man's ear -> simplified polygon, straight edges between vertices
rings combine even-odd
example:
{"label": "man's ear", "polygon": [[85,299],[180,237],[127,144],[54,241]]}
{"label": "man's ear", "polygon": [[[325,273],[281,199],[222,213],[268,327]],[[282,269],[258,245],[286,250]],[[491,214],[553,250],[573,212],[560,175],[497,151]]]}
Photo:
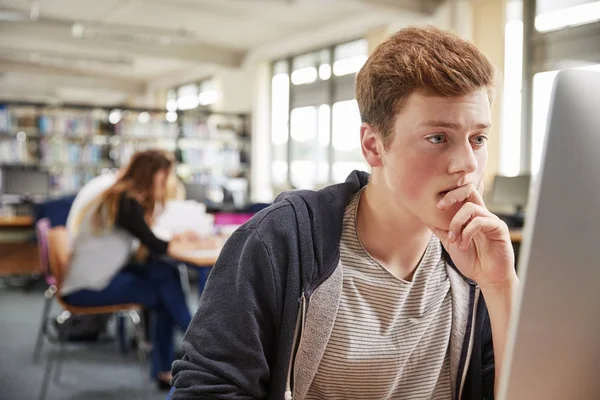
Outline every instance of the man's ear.
{"label": "man's ear", "polygon": [[383,146],[381,142],[381,137],[374,127],[370,123],[362,122],[360,129],[361,147],[362,153],[365,159],[372,168],[383,166]]}

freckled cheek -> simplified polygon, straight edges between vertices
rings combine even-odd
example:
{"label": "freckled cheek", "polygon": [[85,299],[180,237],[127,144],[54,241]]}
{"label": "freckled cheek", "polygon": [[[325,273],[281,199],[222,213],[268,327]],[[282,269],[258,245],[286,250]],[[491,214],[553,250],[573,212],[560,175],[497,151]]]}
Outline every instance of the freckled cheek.
{"label": "freckled cheek", "polygon": [[417,159],[413,160],[406,160],[406,162],[401,169],[403,173],[398,175],[398,178],[396,186],[399,193],[409,201],[419,201],[426,200],[426,195],[433,193],[434,188],[431,187],[431,183],[434,178],[439,175],[436,172],[435,166],[431,163],[426,162],[422,159]]}

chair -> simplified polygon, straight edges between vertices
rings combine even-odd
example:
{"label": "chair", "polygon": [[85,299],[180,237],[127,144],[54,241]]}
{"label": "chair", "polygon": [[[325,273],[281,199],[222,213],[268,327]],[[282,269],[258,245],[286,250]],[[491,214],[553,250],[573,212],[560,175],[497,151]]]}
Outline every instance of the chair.
{"label": "chair", "polygon": [[47,322],[53,298],[57,291],[56,281],[49,268],[48,255],[48,233],[51,227],[51,222],[49,218],[46,217],[39,220],[36,224],[36,235],[40,259],[40,266],[43,277],[48,286],[47,290],[44,292],[45,302],[42,312],[41,319],[33,355],[33,362],[36,363],[39,361],[39,356],[44,342],[43,340],[47,333]]}
{"label": "chair", "polygon": [[[138,345],[138,355],[141,367],[143,388],[146,382],[145,377],[147,373],[146,347],[144,339],[144,328],[140,310],[143,306],[135,304],[125,304],[97,307],[77,307],[64,302],[60,294],[60,286],[66,274],[70,257],[68,233],[64,226],[48,229],[46,239],[48,253],[48,263],[51,273],[54,277],[57,291],[55,297],[64,310],[57,318],[58,324],[63,324],[72,315],[89,315],[115,313],[124,313],[130,317],[136,328],[135,332]],[[64,330],[59,329],[59,336],[57,341],[58,349],[55,356],[48,358],[40,392],[39,400],[45,399],[48,391],[49,380],[54,370],[55,381],[59,383],[61,368],[63,363],[65,338],[60,335]]]}

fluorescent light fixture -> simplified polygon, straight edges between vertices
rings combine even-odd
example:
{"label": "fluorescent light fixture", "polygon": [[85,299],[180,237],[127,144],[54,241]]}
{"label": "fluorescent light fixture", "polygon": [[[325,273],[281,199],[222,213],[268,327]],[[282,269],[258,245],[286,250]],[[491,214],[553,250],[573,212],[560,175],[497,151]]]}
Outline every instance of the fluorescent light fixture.
{"label": "fluorescent light fixture", "polygon": [[148,123],[150,120],[150,114],[147,112],[141,112],[138,116],[138,122],[141,123]]}
{"label": "fluorescent light fixture", "polygon": [[538,32],[546,32],[560,29],[565,27],[582,25],[598,21],[600,20],[600,1],[597,1],[566,8],[538,15],[535,19],[535,27]]}
{"label": "fluorescent light fixture", "polygon": [[307,67],[309,68],[304,68],[296,70],[292,72],[291,77],[292,84],[297,85],[305,84],[315,82],[317,78],[317,69],[314,67]]}
{"label": "fluorescent light fixture", "polygon": [[71,33],[73,37],[78,38],[82,38],[84,35],[85,31],[83,25],[78,23],[76,23],[72,25],[71,29]]}
{"label": "fluorescent light fixture", "polygon": [[216,103],[219,100],[220,96],[218,91],[214,90],[208,90],[201,92],[198,96],[198,104],[204,106]]}
{"label": "fluorescent light fixture", "polygon": [[176,112],[174,111],[168,111],[166,114],[166,120],[171,123],[173,123],[177,121],[178,116]]}
{"label": "fluorescent light fixture", "polygon": [[339,60],[334,62],[333,68],[333,72],[335,76],[341,76],[358,72],[364,64],[368,57],[365,55],[361,55]]}

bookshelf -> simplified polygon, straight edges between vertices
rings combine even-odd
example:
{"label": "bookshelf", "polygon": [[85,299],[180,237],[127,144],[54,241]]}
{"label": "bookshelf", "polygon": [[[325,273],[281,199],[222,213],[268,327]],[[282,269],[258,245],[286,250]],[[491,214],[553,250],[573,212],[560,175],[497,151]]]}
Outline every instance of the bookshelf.
{"label": "bookshelf", "polygon": [[177,121],[168,122],[166,118],[166,110],[115,108],[101,108],[82,105],[53,105],[16,102],[0,104],[0,165],[32,167],[48,171],[50,176],[50,197],[76,193],[81,186],[104,170],[117,168],[126,163],[134,152],[150,148],[160,148],[174,152],[178,161],[177,173],[184,182],[201,183],[210,186],[220,185],[226,187],[230,180],[244,180],[249,188],[250,150],[249,116],[245,114],[218,113],[205,110],[179,111]]}

